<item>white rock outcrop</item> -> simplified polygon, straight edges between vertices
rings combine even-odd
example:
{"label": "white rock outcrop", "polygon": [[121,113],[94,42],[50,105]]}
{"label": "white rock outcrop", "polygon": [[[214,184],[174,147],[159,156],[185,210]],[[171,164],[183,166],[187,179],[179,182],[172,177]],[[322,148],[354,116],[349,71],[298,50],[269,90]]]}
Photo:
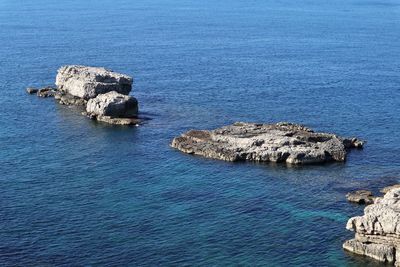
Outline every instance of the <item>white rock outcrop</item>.
{"label": "white rock outcrop", "polygon": [[355,232],[355,238],[347,241],[343,244],[343,248],[354,253],[367,256],[383,262],[393,263],[397,266],[400,266],[400,188],[395,188],[390,190],[381,198],[376,198],[374,204],[367,206],[364,210],[364,215],[351,218],[348,222],[346,227],[347,229]]}
{"label": "white rock outcrop", "polygon": [[96,119],[100,121],[103,121],[114,124],[137,124],[138,121],[136,117],[138,113],[138,103],[136,98],[118,93],[118,92],[113,91],[104,94],[100,94],[96,97],[91,99],[87,102],[86,109],[86,114],[93,119]]}
{"label": "white rock outcrop", "polygon": [[92,67],[76,65],[68,65],[60,68],[56,78],[56,84],[60,92],[60,93],[67,94],[86,100],[96,97],[97,95],[107,93],[113,91],[126,95],[128,95],[132,89],[132,77],[112,71],[101,67]]}

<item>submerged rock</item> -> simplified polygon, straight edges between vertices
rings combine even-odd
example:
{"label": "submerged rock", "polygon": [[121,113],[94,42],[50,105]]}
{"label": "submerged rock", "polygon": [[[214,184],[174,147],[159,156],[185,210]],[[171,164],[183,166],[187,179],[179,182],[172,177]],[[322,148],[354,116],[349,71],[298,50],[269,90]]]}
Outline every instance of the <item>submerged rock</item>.
{"label": "submerged rock", "polygon": [[214,130],[191,130],[173,139],[171,146],[185,153],[200,155],[205,157],[219,159],[229,161],[245,161],[272,162],[284,162],[292,164],[306,164],[321,163],[331,161],[345,161],[348,148],[362,148],[363,142],[355,138],[350,139],[327,133],[321,133],[315,132],[311,129],[301,125],[283,122],[274,124],[240,123],[241,122]]}
{"label": "submerged rock", "polygon": [[138,113],[138,103],[135,97],[124,95],[113,91],[108,93],[99,95],[95,98],[91,99],[87,102],[86,111],[87,116],[97,120],[102,121],[113,124],[137,124],[139,120],[136,117]]}
{"label": "submerged rock", "polygon": [[64,66],[59,69],[56,79],[56,84],[60,91],[67,94],[87,100],[96,97],[97,95],[107,93],[113,91],[126,95],[128,95],[132,88],[132,77],[99,67],[92,67],[76,65],[67,65],[69,66]]}
{"label": "submerged rock", "polygon": [[375,197],[374,197],[372,192],[367,190],[356,190],[358,191],[351,192],[346,195],[347,200],[358,204],[364,204],[368,205],[374,203],[374,201]]}
{"label": "submerged rock", "polygon": [[89,114],[85,113],[88,117],[92,119],[110,124],[119,125],[134,125],[138,126],[142,121],[141,119],[135,118],[116,118],[108,116],[97,116],[95,117]]}
{"label": "submerged rock", "polygon": [[355,238],[347,241],[343,244],[343,248],[354,253],[367,256],[383,262],[386,262],[400,264],[400,188],[394,188],[387,192],[383,198],[376,198],[374,204],[367,206],[364,210],[364,215],[351,218],[348,222],[346,227],[347,229],[355,232]]}
{"label": "submerged rock", "polygon": [[37,93],[39,89],[30,87],[28,87],[27,89],[26,87],[26,92],[29,94],[36,94]]}

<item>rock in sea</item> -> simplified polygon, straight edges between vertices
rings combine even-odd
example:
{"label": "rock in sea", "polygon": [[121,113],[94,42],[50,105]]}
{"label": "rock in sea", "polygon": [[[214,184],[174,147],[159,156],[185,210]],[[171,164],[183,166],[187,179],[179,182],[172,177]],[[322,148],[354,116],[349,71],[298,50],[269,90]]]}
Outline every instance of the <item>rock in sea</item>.
{"label": "rock in sea", "polygon": [[30,88],[26,90],[29,94],[37,93],[39,97],[48,97],[53,96],[61,104],[66,105],[83,106],[87,111],[83,113],[93,119],[113,124],[128,125],[132,124],[137,125],[141,120],[137,118],[138,110],[138,103],[135,97],[128,96],[132,89],[132,77],[99,67],[94,67],[75,65],[69,65],[59,68],[56,80],[57,88],[48,87],[40,89]]}
{"label": "rock in sea", "polygon": [[171,146],[185,153],[200,155],[205,157],[231,161],[285,162],[291,164],[308,164],[321,163],[331,161],[344,161],[346,158],[347,150],[351,148],[362,148],[363,142],[355,138],[346,138],[335,135],[336,134],[314,132],[313,130],[302,125],[284,122],[273,124],[268,124],[246,123],[239,122],[214,130],[191,130],[173,139]]}
{"label": "rock in sea", "polygon": [[26,87],[26,92],[29,94],[36,94],[37,93],[39,89],[30,87],[28,87],[27,89]]}
{"label": "rock in sea", "polygon": [[86,106],[87,100],[62,92],[58,91],[55,95],[55,99],[59,101],[60,104],[65,105]]}
{"label": "rock in sea", "polygon": [[37,94],[38,97],[41,97],[45,98],[50,97],[54,97],[57,91],[57,88],[49,87],[43,87],[45,88],[38,89]]}
{"label": "rock in sea", "polygon": [[355,238],[347,241],[343,244],[343,248],[354,253],[370,257],[383,262],[387,262],[399,266],[400,264],[400,188],[395,188],[388,191],[383,198],[376,198],[374,204],[367,206],[364,210],[364,215],[351,218],[348,222],[346,227],[347,229],[355,232]]}
{"label": "rock in sea", "polygon": [[57,91],[57,88],[51,86],[47,86],[47,87],[40,88],[36,88],[30,87],[26,88],[26,92],[29,94],[35,94],[39,97],[43,97],[43,98],[56,96],[55,95]]}
{"label": "rock in sea", "polygon": [[98,121],[102,121],[114,124],[137,124],[138,120],[136,117],[138,113],[138,103],[135,97],[124,95],[113,91],[104,94],[100,94],[96,97],[91,99],[87,102],[86,111],[86,115],[93,119],[97,119]]}
{"label": "rock in sea", "polygon": [[375,197],[374,197],[372,192],[368,190],[356,190],[358,191],[351,192],[347,194],[346,195],[347,200],[358,204],[364,204],[368,205],[374,203]]}
{"label": "rock in sea", "polygon": [[101,67],[92,67],[76,65],[68,65],[60,68],[56,78],[56,84],[60,92],[87,100],[96,97],[97,95],[107,93],[113,91],[126,95],[128,95],[132,88],[132,77],[112,71]]}

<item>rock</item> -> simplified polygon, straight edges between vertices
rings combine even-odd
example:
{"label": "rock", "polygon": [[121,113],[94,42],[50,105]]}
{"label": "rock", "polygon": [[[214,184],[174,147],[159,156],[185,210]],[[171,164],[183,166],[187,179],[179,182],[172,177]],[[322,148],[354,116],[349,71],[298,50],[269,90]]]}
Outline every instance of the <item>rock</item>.
{"label": "rock", "polygon": [[30,94],[36,94],[37,93],[39,89],[30,87],[29,86],[26,90],[27,93]]}
{"label": "rock", "polygon": [[345,141],[343,142],[346,148],[356,148],[360,149],[363,148],[364,144],[364,141],[358,140],[357,138],[353,138],[347,139],[346,138],[342,141]]}
{"label": "rock", "polygon": [[61,92],[57,92],[55,95],[55,99],[59,101],[60,104],[65,105],[71,105],[82,106],[86,106],[87,101],[84,99],[77,97]]}
{"label": "rock", "polygon": [[118,124],[122,125],[131,124],[137,124],[138,120],[136,117],[138,113],[138,103],[136,99],[131,96],[127,96],[114,91],[107,93],[103,94],[99,94],[96,98],[91,99],[87,102],[86,111],[88,117],[95,118],[98,120],[113,124]]}
{"label": "rock", "polygon": [[346,159],[347,149],[354,148],[362,146],[363,142],[353,139],[344,138],[333,134],[315,132],[311,129],[301,125],[282,122],[275,124],[237,123],[214,130],[191,130],[173,139],[171,146],[185,153],[200,155],[205,157],[231,161],[285,162],[291,164],[308,164],[321,163],[331,161],[343,161]]}
{"label": "rock", "polygon": [[351,192],[346,195],[347,200],[358,204],[364,204],[368,205],[374,203],[374,201],[375,197],[374,197],[372,192],[367,190],[356,190],[358,191]]}
{"label": "rock", "polygon": [[107,93],[113,91],[126,95],[128,95],[132,88],[132,78],[126,75],[118,73],[99,67],[93,67],[74,65],[67,65],[69,66],[64,66],[59,69],[56,79],[56,84],[61,92],[83,99],[88,100],[97,96],[97,95]]}
{"label": "rock", "polygon": [[42,97],[45,98],[50,97],[54,97],[57,91],[57,89],[52,87],[46,87],[44,88],[38,89],[37,94],[38,97]]}
{"label": "rock", "polygon": [[343,244],[343,248],[353,253],[373,258],[379,261],[386,262],[394,262],[395,260],[395,249],[393,246],[381,244],[369,243],[364,243],[359,241],[355,239],[352,239],[347,241]]}
{"label": "rock", "polygon": [[117,125],[139,125],[141,122],[141,120],[137,118],[114,118],[107,116],[97,116],[96,119],[98,121],[106,122],[107,123]]}
{"label": "rock", "polygon": [[385,194],[389,191],[393,189],[395,189],[400,188],[400,184],[397,184],[389,186],[383,188],[383,189],[380,190],[381,193]]}
{"label": "rock", "polygon": [[35,94],[39,97],[45,97],[43,98],[49,97],[53,97],[57,91],[57,88],[52,87],[50,86],[46,86],[48,87],[38,88],[34,88],[30,87],[26,89],[26,92],[29,94]]}
{"label": "rock", "polygon": [[367,206],[364,210],[364,215],[351,218],[347,223],[346,227],[347,229],[355,232],[355,238],[344,243],[343,248],[354,253],[371,257],[383,262],[395,263],[399,264],[400,250],[400,188],[395,188],[388,191],[383,198],[376,198],[374,204]]}

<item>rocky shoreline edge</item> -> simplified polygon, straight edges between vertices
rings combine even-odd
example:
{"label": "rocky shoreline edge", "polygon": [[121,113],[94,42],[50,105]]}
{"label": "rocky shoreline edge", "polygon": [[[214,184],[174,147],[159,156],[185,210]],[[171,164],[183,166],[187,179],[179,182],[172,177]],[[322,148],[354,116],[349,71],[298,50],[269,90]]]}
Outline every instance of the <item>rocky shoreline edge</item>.
{"label": "rocky shoreline edge", "polygon": [[62,105],[82,106],[85,110],[82,114],[94,120],[116,125],[138,125],[141,121],[138,116],[138,103],[137,99],[129,95],[132,89],[133,78],[127,75],[119,73],[100,67],[93,67],[77,65],[68,65],[60,68],[57,73],[55,86],[50,86],[38,89],[30,87],[25,90],[29,94],[35,94],[39,97],[52,97]]}
{"label": "rocky shoreline edge", "polygon": [[343,245],[344,249],[353,253],[369,257],[379,261],[400,266],[400,184],[383,188],[380,192],[385,193],[383,197],[375,197],[372,203],[364,208],[364,215],[350,218],[347,223],[346,229],[355,232],[354,238],[346,241]]}

